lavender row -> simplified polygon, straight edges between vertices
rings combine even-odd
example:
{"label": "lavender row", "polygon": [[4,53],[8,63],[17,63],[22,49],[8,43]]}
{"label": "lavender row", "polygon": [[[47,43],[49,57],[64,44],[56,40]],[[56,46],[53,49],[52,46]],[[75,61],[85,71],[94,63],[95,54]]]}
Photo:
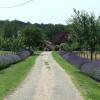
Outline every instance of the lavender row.
{"label": "lavender row", "polygon": [[100,81],[100,61],[91,61],[85,58],[82,58],[72,53],[68,53],[64,51],[59,51],[59,54],[66,60],[72,64],[76,66],[75,67],[79,68],[81,72],[82,72],[97,80]]}
{"label": "lavender row", "polygon": [[92,62],[84,64],[81,68],[81,72],[82,72],[90,76],[100,82],[100,61],[92,61]]}
{"label": "lavender row", "polygon": [[59,53],[63,58],[71,63],[80,69],[82,68],[80,67],[86,63],[90,62],[91,61],[85,58],[82,58],[72,53],[67,53],[64,51],[60,51]]}
{"label": "lavender row", "polygon": [[0,69],[2,69],[14,63],[16,63],[26,58],[32,54],[28,51],[22,51],[16,54],[9,54],[4,56],[0,56]]}

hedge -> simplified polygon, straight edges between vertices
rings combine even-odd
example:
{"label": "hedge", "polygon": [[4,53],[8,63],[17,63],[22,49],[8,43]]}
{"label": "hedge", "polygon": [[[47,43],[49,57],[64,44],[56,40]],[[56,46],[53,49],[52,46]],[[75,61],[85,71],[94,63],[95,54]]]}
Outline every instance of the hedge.
{"label": "hedge", "polygon": [[0,69],[3,69],[14,63],[16,63],[26,58],[31,55],[31,52],[29,51],[21,51],[16,54],[9,54],[4,56],[0,56]]}
{"label": "hedge", "polygon": [[64,51],[59,51],[58,53],[66,60],[72,64],[76,66],[75,67],[79,68],[81,72],[82,72],[88,75],[96,80],[100,81],[100,61],[91,61],[85,58],[80,57],[72,53],[68,53]]}

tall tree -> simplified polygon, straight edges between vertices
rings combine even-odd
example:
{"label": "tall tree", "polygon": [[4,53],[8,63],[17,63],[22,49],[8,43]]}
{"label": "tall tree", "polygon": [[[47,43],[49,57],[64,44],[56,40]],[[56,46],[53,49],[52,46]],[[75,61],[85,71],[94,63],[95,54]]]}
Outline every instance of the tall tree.
{"label": "tall tree", "polygon": [[27,47],[35,49],[33,48],[36,48],[42,46],[43,39],[43,35],[40,29],[35,27],[29,26],[27,26],[24,30],[23,32],[25,36],[25,43]]}
{"label": "tall tree", "polygon": [[75,8],[74,11],[75,15],[72,17],[71,21],[73,24],[73,26],[74,30],[78,37],[78,41],[80,44],[82,48],[89,48],[91,52],[91,61],[93,58],[93,54],[96,49],[96,48],[98,44],[98,40],[100,37],[97,36],[100,34],[100,21],[98,21],[99,19],[98,17],[97,19],[93,13],[89,14],[87,12],[83,11],[80,11],[82,12],[76,10]]}
{"label": "tall tree", "polygon": [[13,21],[11,22],[7,20],[6,22],[5,20],[4,29],[4,37],[6,38],[16,36],[18,31],[18,27],[16,21]]}

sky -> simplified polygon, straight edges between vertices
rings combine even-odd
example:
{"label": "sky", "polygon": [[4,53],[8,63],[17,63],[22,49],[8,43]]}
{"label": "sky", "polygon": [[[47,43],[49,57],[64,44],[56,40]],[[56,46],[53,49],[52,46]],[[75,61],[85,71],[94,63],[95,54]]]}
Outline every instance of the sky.
{"label": "sky", "polygon": [[[26,5],[14,8],[0,8],[0,20],[5,20],[7,19],[12,20],[16,20],[14,19],[26,22],[37,23],[43,23],[48,24],[46,23],[61,24],[66,24],[67,19],[72,17],[71,16],[75,13],[73,13],[73,8],[76,8],[78,10],[84,10],[88,12],[93,12],[97,15],[96,16],[100,15],[100,0],[34,0],[34,1],[27,4]],[[0,7],[5,6],[13,6],[27,1],[29,0],[0,0]]]}

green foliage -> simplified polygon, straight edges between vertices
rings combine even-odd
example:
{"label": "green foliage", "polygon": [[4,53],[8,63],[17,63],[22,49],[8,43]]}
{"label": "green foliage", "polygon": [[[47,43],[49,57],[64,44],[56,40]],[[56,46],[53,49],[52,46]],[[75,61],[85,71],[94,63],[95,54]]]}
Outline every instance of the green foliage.
{"label": "green foliage", "polygon": [[67,51],[68,49],[68,47],[66,43],[61,43],[59,47],[60,47],[61,50]]}
{"label": "green foliage", "polygon": [[17,26],[16,21],[13,21],[11,22],[7,20],[6,22],[5,20],[4,29],[4,37],[12,37],[17,35],[18,28],[18,24]]}
{"label": "green foliage", "polygon": [[10,50],[15,51],[21,50],[19,49],[24,47],[24,36],[21,35],[23,34],[17,34],[17,36],[9,37],[10,38],[5,38],[2,36],[0,36],[0,48],[6,48],[4,49],[9,50],[12,51]]}
{"label": "green foliage", "polygon": [[57,51],[60,49],[60,45],[56,45],[54,50]]}
{"label": "green foliage", "polygon": [[33,26],[27,26],[23,31],[24,36],[25,34],[25,43],[27,47],[31,48],[35,49],[33,48],[41,47],[43,42],[43,34],[42,34],[40,29],[39,28],[31,27]]}
{"label": "green foliage", "polygon": [[65,26],[60,24],[56,24],[55,27],[54,33],[56,34],[65,32]]}
{"label": "green foliage", "polygon": [[89,14],[87,12],[83,11],[80,11],[82,12],[75,10],[77,9],[74,9],[75,15],[75,17],[74,15],[72,21],[74,24],[73,23],[74,30],[76,33],[78,37],[78,40],[81,45],[83,45],[83,47],[87,47],[86,46],[92,49],[93,50],[95,50],[97,44],[98,44],[97,40],[98,42],[98,34],[100,34],[100,28],[99,30],[100,26],[100,22],[98,17],[97,20],[95,16],[93,13]]}
{"label": "green foliage", "polygon": [[81,48],[90,49],[91,53],[91,61],[93,57],[93,52],[97,49],[99,48],[100,44],[99,45],[100,41],[100,17],[96,18],[94,14],[95,13],[92,13],[90,14],[84,11],[77,11],[75,8],[74,11],[75,15],[71,17],[73,18],[70,19],[70,24],[72,25],[71,28],[72,28],[72,32],[73,32],[70,37],[71,37],[71,43],[74,48],[73,44],[74,44],[76,48],[80,48],[81,50]]}
{"label": "green foliage", "polygon": [[55,33],[54,34],[55,26],[52,24],[46,24],[48,25],[43,25],[43,26],[42,30],[45,35],[47,40],[52,40],[53,37]]}
{"label": "green foliage", "polygon": [[48,41],[49,41],[56,45],[55,40],[60,41],[60,39],[58,39],[57,34],[63,34],[61,33],[66,32],[66,28],[65,25],[59,24],[53,25],[55,24],[36,24],[38,23],[33,24],[29,23],[30,22],[26,23],[16,20],[12,21],[6,20],[4,21],[0,21],[0,48],[3,48],[7,50],[14,50],[16,51],[21,49],[22,48],[40,49],[43,49],[43,45],[45,40]]}
{"label": "green foliage", "polygon": [[0,55],[12,54],[14,52],[10,51],[0,51]]}

